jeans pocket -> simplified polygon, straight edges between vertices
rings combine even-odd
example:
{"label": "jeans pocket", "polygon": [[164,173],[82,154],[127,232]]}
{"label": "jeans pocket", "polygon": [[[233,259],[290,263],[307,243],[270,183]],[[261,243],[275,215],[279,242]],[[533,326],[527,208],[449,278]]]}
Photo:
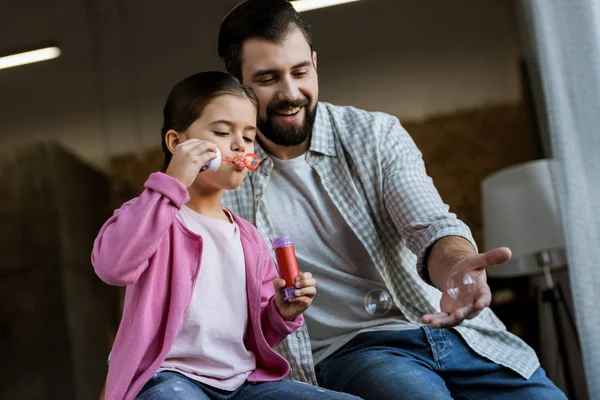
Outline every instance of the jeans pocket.
{"label": "jeans pocket", "polygon": [[181,380],[177,373],[166,371],[155,373],[152,377],[145,385],[138,394],[135,399],[138,400],[156,400],[165,399],[169,398],[161,394],[165,389],[177,383]]}

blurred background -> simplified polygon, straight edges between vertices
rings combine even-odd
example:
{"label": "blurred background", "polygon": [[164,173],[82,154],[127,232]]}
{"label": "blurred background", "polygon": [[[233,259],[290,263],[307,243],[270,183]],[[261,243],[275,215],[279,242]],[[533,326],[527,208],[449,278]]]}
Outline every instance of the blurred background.
{"label": "blurred background", "polygon": [[[594,311],[599,296],[594,290],[600,279],[597,268],[599,221],[595,203],[600,167],[589,155],[600,148],[594,132],[600,78],[588,72],[598,66],[597,8],[591,0],[575,2],[511,0],[365,0],[304,12],[312,26],[319,70],[320,100],[396,115],[421,149],[429,173],[449,208],[470,226],[482,251],[492,239],[506,244],[519,232],[515,264],[504,271],[489,272],[494,298],[493,308],[509,329],[536,349],[549,376],[574,399],[600,398],[600,348],[597,343],[600,321]],[[220,21],[237,0],[179,0],[152,3],[135,0],[58,0],[54,2],[3,0],[0,9],[0,57],[51,46],[60,48],[59,58],[0,70],[0,253],[0,399],[92,399],[99,395],[107,369],[106,361],[120,318],[121,290],[104,285],[94,274],[89,259],[93,241],[104,220],[125,201],[139,194],[149,173],[161,169],[160,131],[163,104],[171,87],[184,77],[203,70],[223,70],[216,48]],[[485,218],[495,215],[517,215],[526,202],[530,218]],[[525,185],[533,190],[522,198],[515,194]]]}

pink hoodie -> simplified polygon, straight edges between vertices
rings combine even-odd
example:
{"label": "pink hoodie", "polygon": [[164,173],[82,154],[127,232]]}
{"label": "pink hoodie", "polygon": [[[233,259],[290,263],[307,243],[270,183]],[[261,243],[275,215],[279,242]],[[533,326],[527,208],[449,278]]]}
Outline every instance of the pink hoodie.
{"label": "pink hoodie", "polygon": [[[187,190],[178,180],[159,172],[151,175],[145,183],[145,189],[140,196],[124,204],[103,226],[94,244],[92,261],[96,274],[110,285],[127,286],[122,320],[113,347],[106,384],[105,399],[133,399],[161,365],[179,332],[193,292],[202,254],[202,238],[185,228],[176,217],[176,212],[190,199]],[[248,381],[257,382],[282,380],[289,372],[290,367],[286,360],[271,348],[303,324],[302,315],[292,322],[285,322],[275,306],[272,279],[276,277],[276,270],[266,243],[253,225],[232,213],[239,228],[246,266],[249,324],[244,342],[247,348],[255,354],[257,367],[249,376]]]}

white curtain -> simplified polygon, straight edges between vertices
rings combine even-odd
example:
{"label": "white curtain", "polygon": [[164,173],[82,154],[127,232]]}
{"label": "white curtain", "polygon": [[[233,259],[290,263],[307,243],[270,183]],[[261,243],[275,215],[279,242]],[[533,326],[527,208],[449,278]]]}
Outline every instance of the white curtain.
{"label": "white curtain", "polygon": [[570,281],[575,314],[581,341],[583,360],[591,399],[600,399],[600,0],[519,0],[519,8],[522,18],[526,52],[534,86],[538,88],[535,95],[542,133],[547,135],[553,157],[558,161],[555,179],[561,206],[569,266]]}

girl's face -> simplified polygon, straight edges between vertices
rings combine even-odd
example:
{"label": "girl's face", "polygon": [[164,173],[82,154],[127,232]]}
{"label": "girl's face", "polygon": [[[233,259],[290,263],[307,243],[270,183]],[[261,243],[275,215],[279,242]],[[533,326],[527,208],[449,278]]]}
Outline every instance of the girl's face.
{"label": "girl's face", "polygon": [[[223,95],[214,99],[206,105],[200,117],[181,135],[183,140],[194,138],[212,142],[217,145],[223,159],[232,159],[236,156],[254,152],[254,142],[257,130],[256,125],[257,111],[253,103],[246,97],[235,95]],[[248,171],[246,168],[240,169],[230,162],[222,162],[218,171],[206,171],[199,173],[193,185],[203,190],[229,190],[237,188],[241,183]]]}

